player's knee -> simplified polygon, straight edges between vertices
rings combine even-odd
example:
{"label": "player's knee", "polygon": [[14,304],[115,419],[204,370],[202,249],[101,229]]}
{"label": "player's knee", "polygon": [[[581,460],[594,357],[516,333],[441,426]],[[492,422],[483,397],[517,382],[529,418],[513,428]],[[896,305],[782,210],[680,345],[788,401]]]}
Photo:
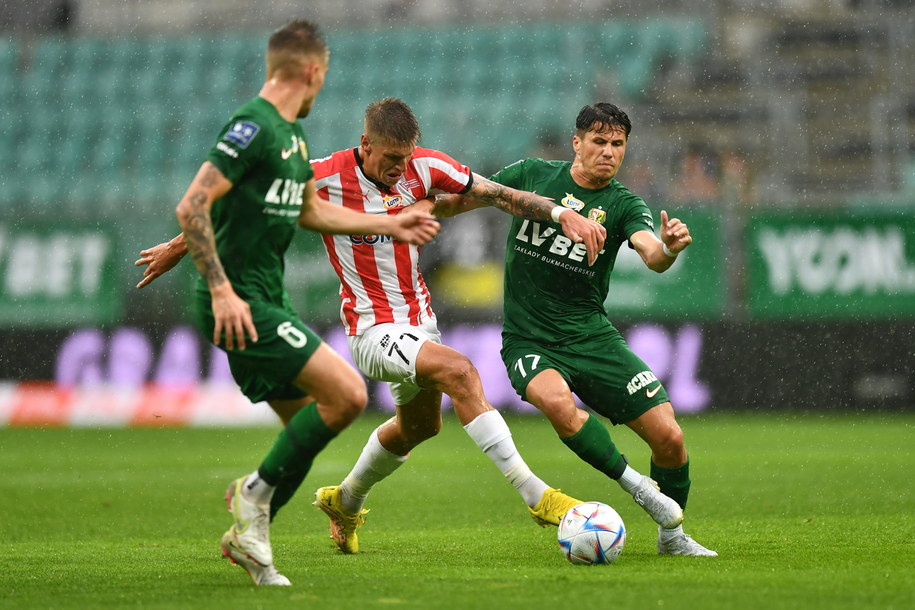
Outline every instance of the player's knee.
{"label": "player's knee", "polygon": [[672,464],[680,464],[685,462],[686,450],[685,452],[684,436],[682,430],[678,425],[674,425],[667,428],[655,438],[652,444],[652,450],[654,454],[665,462]]}
{"label": "player's knee", "polygon": [[436,375],[439,381],[448,395],[454,397],[455,393],[461,393],[474,386],[479,378],[479,374],[476,368],[468,358],[462,355],[458,355],[448,360],[439,370]]}
{"label": "player's knee", "polygon": [[350,422],[354,421],[365,409],[368,401],[367,389],[364,383],[358,383],[349,385],[339,393],[336,401],[334,407],[340,418]]}
{"label": "player's knee", "polygon": [[536,400],[536,406],[555,424],[573,426],[575,422],[579,419],[579,414],[574,402],[567,393],[560,391],[551,391],[540,394]]}

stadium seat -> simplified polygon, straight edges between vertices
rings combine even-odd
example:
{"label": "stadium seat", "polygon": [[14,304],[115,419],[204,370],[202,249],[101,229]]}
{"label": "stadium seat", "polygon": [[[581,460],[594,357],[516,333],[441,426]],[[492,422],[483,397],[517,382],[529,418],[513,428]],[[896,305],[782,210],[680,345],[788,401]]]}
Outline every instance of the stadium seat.
{"label": "stadium seat", "polygon": [[19,49],[17,43],[11,39],[0,39],[0,106],[7,107],[12,101],[16,94],[19,77],[19,69],[18,65],[19,57]]}
{"label": "stadium seat", "polygon": [[[361,131],[361,117],[366,104],[387,95],[401,97],[415,109],[424,135],[422,144],[444,150],[484,173],[535,151],[538,133],[568,133],[578,107],[593,100],[595,82],[610,77],[615,89],[636,97],[648,90],[664,58],[689,61],[703,52],[707,34],[701,19],[660,20],[612,19],[594,23],[527,23],[495,27],[485,24],[420,29],[395,27],[378,32],[359,29],[330,31],[331,69],[314,114],[303,123],[314,157],[354,145]],[[0,169],[51,175],[55,171],[73,181],[68,190],[74,199],[92,203],[103,190],[111,203],[113,182],[119,192],[153,190],[166,192],[183,190],[229,112],[255,94],[264,76],[264,39],[262,31],[240,34],[127,36],[108,39],[77,35],[39,37],[27,48],[13,40],[0,41],[0,101],[7,117],[26,114],[35,120],[26,125],[8,121],[0,127]],[[0,201],[22,198],[12,187],[0,186]],[[57,185],[46,185],[37,197],[57,195]],[[46,153],[54,147],[59,152],[56,160]]]}
{"label": "stadium seat", "polygon": [[915,158],[911,158],[903,168],[902,173],[902,184],[904,193],[908,196],[915,195]]}
{"label": "stadium seat", "polygon": [[0,41],[0,73],[7,74],[17,71],[19,58],[19,44],[15,40],[3,37]]}

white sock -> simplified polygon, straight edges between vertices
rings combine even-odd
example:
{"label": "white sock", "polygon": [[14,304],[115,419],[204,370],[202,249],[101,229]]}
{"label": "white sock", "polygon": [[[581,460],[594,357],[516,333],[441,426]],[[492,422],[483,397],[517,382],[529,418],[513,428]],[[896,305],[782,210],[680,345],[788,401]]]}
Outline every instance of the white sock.
{"label": "white sock", "polygon": [[361,510],[369,492],[374,485],[391,474],[407,460],[408,456],[401,456],[390,452],[382,446],[378,437],[378,428],[371,435],[354,467],[341,484],[342,504],[350,512],[355,513]]}
{"label": "white sock", "polygon": [[516,489],[530,508],[536,506],[549,486],[533,474],[518,452],[513,442],[509,428],[498,411],[490,410],[480,415],[463,428],[476,444],[495,464],[507,479]]}
{"label": "white sock", "polygon": [[261,478],[258,471],[256,471],[247,476],[242,488],[242,493],[245,498],[254,503],[260,505],[265,505],[270,503],[273,494],[275,490],[275,486],[269,484]]}
{"label": "white sock", "polygon": [[627,465],[623,473],[617,481],[624,490],[631,494],[637,488],[641,481],[642,475],[629,466]]}

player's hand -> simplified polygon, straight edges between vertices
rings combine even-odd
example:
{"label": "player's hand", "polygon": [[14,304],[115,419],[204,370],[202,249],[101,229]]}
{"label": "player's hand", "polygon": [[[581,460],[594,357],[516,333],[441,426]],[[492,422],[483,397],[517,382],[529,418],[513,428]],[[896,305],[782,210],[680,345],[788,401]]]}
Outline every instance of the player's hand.
{"label": "player's hand", "polygon": [[184,256],[184,252],[180,252],[173,246],[172,242],[165,242],[157,245],[151,248],[143,250],[139,253],[140,257],[134,264],[137,266],[148,266],[144,270],[143,279],[137,284],[136,288],[142,288],[173,268]]}
{"label": "player's hand", "polygon": [[666,210],[660,211],[661,221],[661,239],[671,253],[678,254],[693,242],[688,227],[677,218],[669,218]]}
{"label": "player's hand", "polygon": [[562,212],[559,216],[559,221],[564,234],[576,243],[584,243],[587,251],[589,266],[593,265],[598,255],[603,249],[606,237],[606,229],[600,224],[582,216],[572,210],[568,212]]}
{"label": "player's hand", "polygon": [[212,309],[215,321],[213,339],[214,345],[219,345],[221,336],[225,332],[225,349],[230,350],[235,349],[237,342],[237,349],[242,350],[246,349],[245,334],[255,343],[258,339],[257,332],[254,324],[249,304],[239,297],[227,281],[211,289],[212,303]]}
{"label": "player's hand", "polygon": [[400,213],[389,217],[395,223],[390,233],[395,239],[420,246],[426,244],[436,236],[440,229],[440,224],[430,213],[417,210],[413,211],[408,208]]}

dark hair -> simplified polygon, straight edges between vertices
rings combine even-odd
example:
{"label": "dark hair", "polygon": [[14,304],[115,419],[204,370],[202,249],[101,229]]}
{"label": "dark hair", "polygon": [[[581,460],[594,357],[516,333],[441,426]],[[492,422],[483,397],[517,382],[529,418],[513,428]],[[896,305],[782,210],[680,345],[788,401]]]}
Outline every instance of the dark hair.
{"label": "dark hair", "polygon": [[365,133],[369,138],[376,137],[386,139],[392,142],[408,144],[414,144],[420,139],[421,135],[418,121],[410,107],[400,99],[389,97],[371,103],[365,110]]}
{"label": "dark hair", "polygon": [[326,57],[328,52],[328,47],[317,25],[305,20],[292,20],[273,33],[268,40],[267,53],[267,68],[269,73],[275,70],[282,69],[291,61],[301,61],[300,57],[310,55],[322,55]]}
{"label": "dark hair", "polygon": [[631,122],[627,114],[613,103],[600,102],[585,106],[580,111],[576,120],[576,129],[580,138],[588,131],[605,131],[615,128],[622,128],[628,138],[631,131]]}

